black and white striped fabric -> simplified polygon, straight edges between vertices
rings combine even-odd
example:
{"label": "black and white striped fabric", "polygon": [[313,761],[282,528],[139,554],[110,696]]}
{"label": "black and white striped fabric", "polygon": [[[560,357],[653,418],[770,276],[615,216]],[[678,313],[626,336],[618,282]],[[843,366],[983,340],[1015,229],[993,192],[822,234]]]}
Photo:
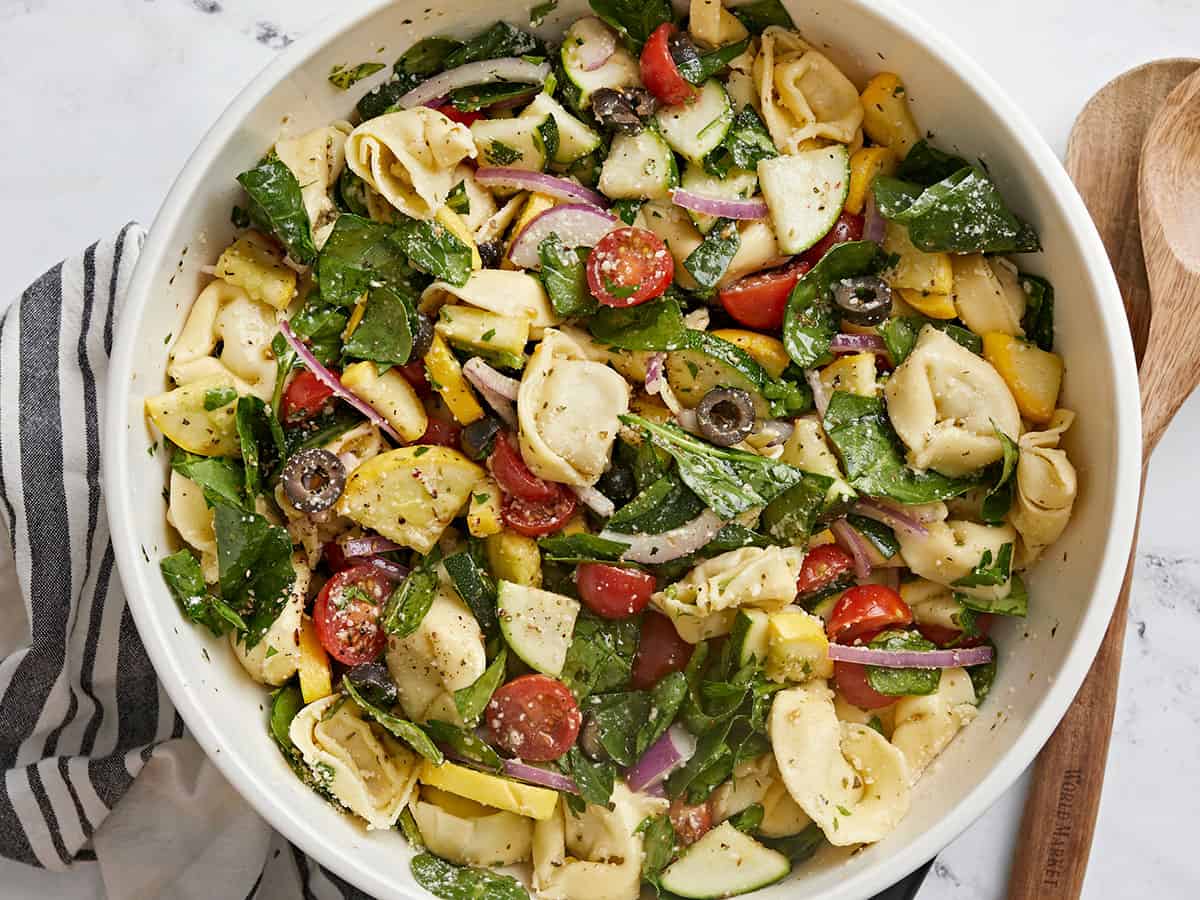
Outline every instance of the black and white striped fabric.
{"label": "black and white striped fabric", "polygon": [[[54,267],[26,291],[0,320],[0,538],[7,538],[18,587],[13,597],[0,590],[0,635],[23,624],[25,632],[0,644],[0,857],[52,871],[95,862],[107,897],[223,897],[370,900],[368,896],[313,862],[269,828],[239,800],[185,732],[184,723],[157,679],[133,622],[115,570],[100,473],[104,383],[121,303],[146,232],[132,223],[115,236]],[[912,897],[916,886],[911,880],[887,893],[891,900]],[[139,793],[134,783],[141,773],[147,788]],[[112,811],[128,793],[124,810]]]}

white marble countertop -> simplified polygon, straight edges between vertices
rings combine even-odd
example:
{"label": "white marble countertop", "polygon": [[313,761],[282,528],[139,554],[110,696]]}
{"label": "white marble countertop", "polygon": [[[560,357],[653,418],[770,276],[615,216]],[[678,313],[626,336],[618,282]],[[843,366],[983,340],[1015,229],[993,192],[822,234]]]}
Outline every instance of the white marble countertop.
{"label": "white marble countertop", "polygon": [[[6,302],[52,263],[134,218],[148,224],[188,154],[236,91],[276,53],[320,19],[332,4],[326,0],[0,0],[0,120],[7,122],[8,139],[0,144],[0,179],[7,208],[0,234],[5,263],[0,273],[0,297]],[[1089,897],[1200,897],[1200,860],[1194,846],[1190,800],[1200,789],[1200,661],[1200,545],[1194,531],[1200,488],[1190,444],[1200,432],[1200,397],[1192,397],[1163,441],[1151,469],[1110,764],[1085,894]],[[1200,0],[1010,0],[1003,4],[937,0],[906,1],[967,50],[1029,111],[1038,128],[1061,155],[1073,118],[1089,96],[1112,76],[1141,62],[1169,56],[1200,55]],[[1002,898],[1024,797],[1022,782],[940,856],[919,900]],[[99,897],[84,873],[39,881],[24,867],[6,863],[0,866],[0,896]]]}

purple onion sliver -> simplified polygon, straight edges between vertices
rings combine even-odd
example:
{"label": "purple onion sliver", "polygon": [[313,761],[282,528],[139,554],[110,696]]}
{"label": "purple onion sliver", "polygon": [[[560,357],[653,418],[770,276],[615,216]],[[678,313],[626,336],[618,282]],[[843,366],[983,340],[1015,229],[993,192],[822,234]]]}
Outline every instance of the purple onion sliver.
{"label": "purple onion sliver", "polygon": [[409,573],[409,569],[403,565],[384,559],[377,557],[368,557],[361,559],[362,563],[373,566],[390,579],[396,582],[403,581]]}
{"label": "purple onion sliver", "polygon": [[767,204],[762,199],[734,200],[701,196],[682,189],[676,188],[671,190],[671,199],[677,206],[702,214],[737,220],[756,220],[765,218],[768,214]]}
{"label": "purple onion sliver", "polygon": [[863,239],[882,244],[886,235],[886,221],[879,212],[876,204],[873,190],[868,190],[866,200],[864,212],[864,222]]}
{"label": "purple onion sliver", "polygon": [[342,551],[346,557],[362,557],[375,555],[380,553],[403,549],[400,545],[380,535],[368,535],[366,536],[345,538],[338,541]]}
{"label": "purple onion sliver", "polygon": [[503,763],[505,774],[512,778],[527,783],[559,791],[563,791],[575,794],[579,793],[578,787],[572,779],[559,773],[517,761],[505,759]]}
{"label": "purple onion sliver", "polygon": [[890,506],[869,498],[861,498],[854,504],[854,511],[862,516],[878,521],[895,529],[919,536],[928,536],[928,530],[922,522]]}
{"label": "purple onion sliver", "polygon": [[571,489],[581,501],[600,517],[605,518],[611,517],[615,511],[614,503],[593,486],[571,486]]}
{"label": "purple onion sliver", "polygon": [[500,167],[480,167],[475,174],[475,180],[480,184],[490,187],[505,187],[542,193],[560,199],[605,208],[609,205],[609,201],[602,195],[569,179],[523,169]]}
{"label": "purple onion sliver", "polygon": [[877,666],[885,668],[947,668],[971,666],[987,663],[993,658],[992,646],[984,645],[970,648],[928,651],[896,651],[830,643],[828,651],[830,660]]}
{"label": "purple onion sliver", "polygon": [[805,379],[812,391],[815,408],[823,421],[829,402],[829,394],[817,370],[813,369],[804,370]]}
{"label": "purple onion sliver", "polygon": [[725,523],[712,510],[706,509],[698,517],[683,525],[660,534],[628,534],[606,530],[600,533],[601,538],[629,543],[629,547],[622,555],[622,560],[631,562],[658,563],[670,561],[697,551],[710,541]]}
{"label": "purple onion sliver", "polygon": [[577,203],[560,204],[534,217],[519,234],[512,244],[509,256],[511,262],[521,268],[534,269],[540,266],[539,248],[542,241],[552,234],[557,235],[564,247],[570,249],[582,246],[595,246],[603,236],[620,226],[620,220],[610,213],[591,204]]}
{"label": "purple onion sliver", "polygon": [[470,63],[448,70],[426,80],[401,97],[396,103],[402,110],[428,104],[438,98],[442,98],[457,88],[498,82],[542,84],[552,71],[548,63],[537,64],[518,57],[508,57]]}
{"label": "purple onion sliver", "polygon": [[649,747],[638,761],[625,772],[626,781],[631,790],[639,791],[651,785],[660,783],[675,770],[686,763],[694,753],[696,744],[695,738],[677,724],[672,726],[653,744]]}
{"label": "purple onion sliver", "polygon": [[861,581],[869,577],[871,570],[871,564],[869,554],[861,536],[843,516],[832,523],[830,529],[840,546],[849,552],[853,558],[855,575]]}
{"label": "purple onion sliver", "polygon": [[872,334],[859,334],[839,333],[832,340],[830,349],[835,352],[854,352],[861,351],[886,352],[886,345],[882,337]]}

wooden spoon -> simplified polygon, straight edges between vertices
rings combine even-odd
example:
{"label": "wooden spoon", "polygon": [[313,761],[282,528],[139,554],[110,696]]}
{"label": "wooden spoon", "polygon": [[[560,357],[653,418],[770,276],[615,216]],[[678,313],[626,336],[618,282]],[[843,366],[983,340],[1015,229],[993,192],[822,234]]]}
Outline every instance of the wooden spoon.
{"label": "wooden spoon", "polygon": [[[1093,97],[1075,122],[1068,146],[1067,167],[1099,229],[1120,284],[1139,362],[1143,424],[1143,492],[1148,458],[1177,410],[1200,380],[1200,226],[1200,59],[1153,62],[1116,78]],[[1098,655],[1074,702],[1039,757],[1028,797],[1008,892],[1010,900],[1080,897],[1098,811],[1112,725],[1137,541],[1136,533],[1125,580]]]}

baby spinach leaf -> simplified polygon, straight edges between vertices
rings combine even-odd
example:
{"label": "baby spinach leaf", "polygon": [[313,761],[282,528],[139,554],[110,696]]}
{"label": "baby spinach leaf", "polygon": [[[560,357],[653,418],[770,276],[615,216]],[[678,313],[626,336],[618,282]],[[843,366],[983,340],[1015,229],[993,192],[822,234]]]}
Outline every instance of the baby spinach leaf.
{"label": "baby spinach leaf", "polygon": [[538,544],[545,558],[553,561],[570,563],[593,562],[615,562],[620,560],[621,554],[630,547],[628,543],[606,539],[595,535],[584,533],[560,535],[539,539]]}
{"label": "baby spinach leaf", "polygon": [[507,662],[507,651],[503,647],[484,672],[473,684],[455,691],[454,696],[456,708],[466,725],[473,726],[478,722],[493,694],[505,678]]}
{"label": "baby spinach leaf", "polygon": [[707,53],[690,56],[677,62],[679,71],[690,84],[699,86],[722,70],[734,59],[743,54],[749,45],[749,37],[740,41],[719,47]]}
{"label": "baby spinach leaf", "polygon": [[216,538],[219,579],[222,600],[246,621],[244,639],[247,650],[255,647],[283,609],[295,579],[295,571],[292,564],[292,541],[286,529],[271,524],[263,517],[211,492],[205,492],[206,499],[214,509],[214,529]]}
{"label": "baby spinach leaf", "polygon": [[312,290],[300,310],[290,320],[294,332],[306,341],[314,356],[324,365],[331,365],[340,358],[342,351],[342,337],[349,319],[349,314],[342,308],[326,302],[318,290]]}
{"label": "baby spinach leaf", "polygon": [[632,49],[640,52],[641,47],[653,32],[661,25],[674,20],[674,13],[669,0],[589,0],[589,4],[596,15],[623,36]]}
{"label": "baby spinach leaf", "polygon": [[503,771],[503,761],[496,751],[475,733],[446,722],[435,720],[428,720],[420,726],[433,741],[452,750],[456,756],[464,758],[498,775]]}
{"label": "baby spinach leaf", "polygon": [[416,850],[425,850],[425,845],[423,837],[413,815],[410,807],[405,807],[398,820],[398,826],[407,843]]}
{"label": "baby spinach leaf", "polygon": [[621,416],[623,423],[642,429],[655,444],[672,455],[678,464],[680,477],[703,502],[723,519],[730,519],[754,507],[764,506],[777,496],[803,479],[805,473],[789,465],[742,451],[715,447],[671,424],[657,424],[636,415]]}
{"label": "baby spinach leaf", "polygon": [[594,721],[598,740],[613,760],[622,767],[632,766],[637,760],[638,755],[636,741],[639,729],[648,719],[651,706],[649,694],[641,691],[630,691],[621,693],[595,694],[585,699],[581,706],[585,714]]}
{"label": "baby spinach leaf", "polygon": [[1027,617],[1029,597],[1026,586],[1019,573],[1012,573],[1009,593],[1003,598],[979,597],[956,592],[954,596],[964,607],[973,611],[1018,617]]}
{"label": "baby spinach leaf", "polygon": [[832,286],[843,279],[873,273],[881,269],[886,259],[878,244],[870,241],[858,241],[839,244],[833,248],[810,270],[799,279],[788,300],[783,328],[783,342],[792,361],[802,369],[812,368],[830,360],[830,345],[838,327],[838,319],[832,298]]}
{"label": "baby spinach leaf", "polygon": [[377,62],[365,62],[352,66],[344,64],[335,65],[328,76],[329,83],[342,90],[347,90],[359,81],[372,75],[384,68],[384,64]]}
{"label": "baby spinach leaf", "polygon": [[265,403],[258,397],[246,396],[238,399],[235,420],[235,425],[239,440],[245,477],[245,488],[247,497],[252,498],[263,492],[266,479],[265,474],[271,449],[275,446],[271,418],[267,413]]}
{"label": "baby spinach leaf", "polygon": [[246,622],[219,598],[209,594],[199,563],[188,549],[183,549],[160,560],[160,568],[166,583],[178,602],[185,616],[192,622],[206,626],[214,635],[219,636],[233,629],[242,632],[247,630]]}
{"label": "baby spinach leaf", "polygon": [[388,287],[376,287],[369,292],[363,317],[343,347],[344,356],[371,361],[382,367],[401,365],[409,361],[412,348],[411,320],[414,314],[410,297]]}
{"label": "baby spinach leaf", "polygon": [[400,77],[413,77],[423,80],[447,68],[462,63],[448,63],[448,57],[463,47],[462,41],[444,37],[430,37],[423,39],[410,47],[393,65],[394,73]]}
{"label": "baby spinach leaf", "polygon": [[971,679],[975,694],[975,705],[979,706],[989,693],[996,675],[998,651],[994,642],[989,638],[984,642],[993,649],[992,659],[986,663],[966,668],[967,674]]}
{"label": "baby spinach leaf", "polygon": [[342,678],[342,688],[366,714],[392,735],[410,746],[415,752],[437,765],[441,765],[445,758],[442,752],[424,731],[416,724],[393,715],[368,701],[359,692],[350,679]]}
{"label": "baby spinach leaf", "polygon": [[899,552],[900,547],[893,530],[881,522],[851,513],[847,513],[846,517],[847,521],[876,553],[884,559],[891,559]]}
{"label": "baby spinach leaf", "polygon": [[885,218],[905,225],[913,245],[924,251],[961,253],[984,252],[1001,253],[1038,251],[1041,247],[1036,231],[1013,214],[1005,204],[995,184],[980,166],[962,168],[952,175],[928,187],[887,176],[878,176],[872,184],[878,209]]}
{"label": "baby spinach leaf", "polygon": [[507,101],[516,101],[539,90],[539,85],[530,83],[493,82],[485,84],[470,85],[452,90],[448,95],[451,105],[456,109],[463,112],[474,112]]}
{"label": "baby spinach leaf", "polygon": [[649,714],[637,732],[634,744],[634,757],[638,758],[665,733],[677,716],[688,693],[688,686],[685,674],[677,671],[669,674],[656,683],[649,693]]}
{"label": "baby spinach leaf", "polygon": [[762,512],[761,526],[769,537],[778,543],[786,545],[802,545],[807,541],[826,506],[829,489],[833,484],[833,479],[823,475],[805,472],[801,480],[771,501]]}
{"label": "baby spinach leaf", "polygon": [[469,215],[470,209],[470,202],[467,193],[465,180],[458,182],[447,197],[446,205],[453,211],[461,215]]}
{"label": "baby spinach leaf", "polygon": [[568,650],[561,679],[581,701],[589,695],[616,689],[628,684],[639,639],[639,620],[635,618],[620,620],[605,620],[583,612],[576,621],[572,642]]}
{"label": "baby spinach leaf", "polygon": [[967,161],[961,157],[938,150],[923,139],[912,146],[907,155],[900,163],[895,174],[896,178],[925,186],[930,186],[953,175],[969,165]]}
{"label": "baby spinach leaf", "polygon": [[537,56],[545,55],[545,47],[542,41],[534,35],[506,22],[498,21],[486,30],[476,35],[448,53],[442,61],[442,66],[447,70],[473,62],[504,57]]}
{"label": "baby spinach leaf", "polygon": [[791,362],[780,379],[770,379],[764,382],[761,387],[762,394],[769,404],[771,416],[777,418],[793,418],[808,412],[814,408],[812,389],[803,379],[803,373]]}
{"label": "baby spinach leaf", "polygon": [[553,308],[558,315],[567,318],[588,316],[598,308],[598,304],[589,292],[586,274],[586,260],[589,251],[585,248],[566,248],[557,234],[551,234],[540,243],[538,250],[541,267],[540,276]]}
{"label": "baby spinach leaf", "polygon": [[594,762],[585,757],[578,746],[572,746],[560,763],[563,772],[574,780],[584,803],[590,805],[609,806],[616,778],[616,767],[610,762]]}
{"label": "baby spinach leaf", "polygon": [[774,25],[789,29],[795,28],[792,18],[779,0],[755,0],[753,2],[735,7],[730,10],[752,34],[761,34],[766,28]]}
{"label": "baby spinach leaf", "polygon": [[[889,668],[868,665],[866,669],[868,681],[872,689],[887,696],[926,695],[936,691],[940,682],[941,670],[936,668]],[[921,636],[917,631],[884,631],[872,640],[868,647],[893,651],[932,651],[937,649],[935,645]]]}
{"label": "baby spinach leaf", "polygon": [[318,255],[313,240],[310,221],[303,203],[300,184],[288,166],[275,156],[269,156],[252,169],[236,176],[248,196],[247,213],[255,227],[278,238],[293,259],[303,264],[312,264]]}
{"label": "baby spinach leaf", "polygon": [[623,223],[627,225],[632,225],[639,211],[646,201],[641,199],[632,199],[624,198],[613,201],[611,211],[618,216]]}
{"label": "baby spinach leaf", "polygon": [[993,485],[988,491],[981,505],[981,517],[987,524],[999,524],[1004,520],[1011,506],[1014,489],[1013,477],[1019,457],[1018,444],[997,428],[993,420],[993,429],[1003,449],[1003,457],[998,465],[999,472]]}
{"label": "baby spinach leaf", "polygon": [[437,588],[437,576],[431,567],[423,565],[413,569],[389,597],[382,616],[382,625],[387,634],[402,638],[415,632],[432,606]]}
{"label": "baby spinach leaf", "polygon": [[970,587],[999,586],[1004,584],[1010,579],[1013,550],[1012,542],[1002,545],[993,564],[993,555],[991,549],[984,549],[979,562],[970,574],[954,581],[952,585],[956,587]]}
{"label": "baby spinach leaf", "polygon": [[496,587],[485,567],[468,551],[462,551],[445,558],[442,564],[453,581],[456,590],[471,610],[484,633],[490,637],[498,633],[498,622],[496,612]]}
{"label": "baby spinach leaf", "polygon": [[215,457],[205,457],[190,453],[172,444],[171,468],[196,483],[204,492],[206,498],[211,494],[239,507],[247,504],[244,493],[245,477],[241,462],[234,459]]}
{"label": "baby spinach leaf", "polygon": [[1052,353],[1054,341],[1054,290],[1049,281],[1038,276],[1020,273],[1020,284],[1026,295],[1026,310],[1022,320],[1022,326],[1027,338],[1032,341],[1042,350]]}
{"label": "baby spinach leaf", "polygon": [[383,285],[404,288],[414,274],[402,245],[395,240],[395,229],[390,225],[351,214],[339,216],[317,260],[316,275],[323,303],[349,308],[372,287]]}
{"label": "baby spinach leaf", "polygon": [[273,695],[269,719],[269,729],[272,736],[286,756],[299,756],[299,752],[290,738],[290,726],[295,717],[305,705],[301,690],[297,684],[288,684],[278,689]]}
{"label": "baby spinach leaf", "polygon": [[771,838],[759,837],[759,841],[769,848],[784,854],[791,862],[795,866],[809,859],[825,844],[826,840],[824,833],[816,823],[810,823],[804,830],[795,835],[782,838]]}
{"label": "baby spinach leaf", "polygon": [[887,497],[905,504],[917,504],[948,499],[963,494],[977,483],[974,479],[950,478],[933,471],[918,472],[906,466],[900,443],[887,415],[882,400],[836,391],[831,397],[824,421],[826,434],[838,453],[851,486],[862,493],[874,497]]}
{"label": "baby spinach leaf", "polygon": [[414,856],[410,863],[410,869],[417,883],[441,900],[529,900],[528,893],[515,878],[486,869],[458,866],[426,852]]}
{"label": "baby spinach leaf", "polygon": [[898,365],[906,359],[916,344],[921,329],[927,325],[937,328],[965,348],[977,354],[982,354],[982,338],[954,320],[938,320],[915,315],[893,318],[882,324],[877,329],[883,340],[894,365]]}
{"label": "baby spinach leaf", "polygon": [[398,101],[425,78],[400,78],[389,81],[370,90],[360,98],[355,108],[363,122],[398,110]]}
{"label": "baby spinach leaf", "polygon": [[699,737],[694,754],[685,765],[671,774],[666,781],[666,793],[672,799],[680,797],[707,771],[728,765],[731,772],[733,752],[727,740],[734,724],[733,719],[729,719]]}
{"label": "baby spinach leaf", "polygon": [[549,15],[557,9],[558,0],[546,0],[548,1],[535,5],[530,12],[530,26],[535,28],[541,25]]}
{"label": "baby spinach leaf", "polygon": [[589,330],[598,342],[613,347],[630,350],[653,350],[662,351],[679,349],[688,345],[689,335],[678,300],[672,297],[663,298],[631,307],[600,307],[588,321]]}
{"label": "baby spinach leaf", "polygon": [[764,808],[761,803],[755,803],[730,818],[730,822],[735,829],[747,834],[753,834],[761,826],[764,816]]}
{"label": "baby spinach leaf", "polygon": [[772,545],[773,541],[767,536],[734,522],[730,522],[723,526],[714,538],[700,550],[702,556],[713,556],[745,547],[755,547],[764,548]]}
{"label": "baby spinach leaf", "polygon": [[735,115],[730,127],[721,144],[704,159],[704,167],[709,173],[724,179],[731,168],[755,170],[759,161],[775,157],[779,155],[767,128],[752,106],[748,105]]}
{"label": "baby spinach leaf", "polygon": [[237,399],[238,395],[236,389],[230,386],[209,389],[205,394],[203,404],[205,411],[213,411],[227,405]]}
{"label": "baby spinach leaf", "polygon": [[452,285],[461,286],[467,282],[472,269],[472,253],[469,247],[438,222],[409,219],[397,225],[392,238],[416,268]]}
{"label": "baby spinach leaf", "polygon": [[660,534],[678,527],[697,517],[705,509],[705,504],[683,481],[676,472],[663,476],[642,491],[630,502],[616,511],[606,524],[607,530],[625,533]]}
{"label": "baby spinach leaf", "polygon": [[648,817],[641,822],[635,832],[643,835],[643,855],[641,875],[643,881],[658,887],[661,874],[671,862],[677,851],[677,838],[669,815],[663,814],[658,816]]}
{"label": "baby spinach leaf", "polygon": [[369,212],[367,201],[369,188],[364,180],[347,166],[339,176],[334,194],[335,203],[341,212],[354,214],[369,219]]}
{"label": "baby spinach leaf", "polygon": [[683,263],[684,268],[692,275],[703,291],[710,291],[714,289],[736,254],[740,245],[740,234],[736,221],[720,217],[700,243],[688,256]]}

